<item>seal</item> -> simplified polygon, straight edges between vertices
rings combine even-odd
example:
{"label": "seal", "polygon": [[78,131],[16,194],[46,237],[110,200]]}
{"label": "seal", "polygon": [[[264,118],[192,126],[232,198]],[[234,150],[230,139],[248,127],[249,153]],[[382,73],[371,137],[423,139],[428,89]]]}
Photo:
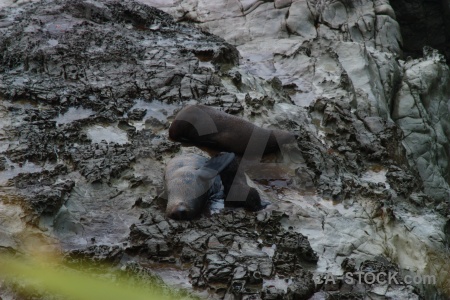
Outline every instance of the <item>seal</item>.
{"label": "seal", "polygon": [[169,161],[165,170],[165,188],[167,199],[166,216],[173,219],[180,220],[190,220],[199,216],[210,196],[220,191],[222,185],[221,184],[219,173],[229,165],[234,160],[235,156],[233,153],[222,153],[210,159],[196,154],[189,154],[177,156]]}
{"label": "seal", "polygon": [[286,131],[262,128],[255,125],[248,121],[204,105],[191,105],[183,108],[177,114],[169,129],[169,140],[180,142],[186,146],[196,146],[209,153],[213,153],[218,151],[231,152],[241,156],[246,155],[254,155],[263,149],[262,155],[280,152],[281,145],[294,142],[296,138],[294,134]]}
{"label": "seal", "polygon": [[255,125],[243,119],[204,105],[191,105],[185,107],[178,112],[169,129],[169,139],[180,143],[184,146],[195,146],[207,152],[211,155],[220,151],[236,153],[236,158],[220,174],[226,196],[225,206],[242,206],[251,211],[255,211],[265,207],[256,189],[252,188],[248,185],[245,173],[248,166],[257,167],[261,159],[266,160],[277,159],[276,155],[286,149],[297,144],[296,135],[290,132],[274,129],[266,129]]}

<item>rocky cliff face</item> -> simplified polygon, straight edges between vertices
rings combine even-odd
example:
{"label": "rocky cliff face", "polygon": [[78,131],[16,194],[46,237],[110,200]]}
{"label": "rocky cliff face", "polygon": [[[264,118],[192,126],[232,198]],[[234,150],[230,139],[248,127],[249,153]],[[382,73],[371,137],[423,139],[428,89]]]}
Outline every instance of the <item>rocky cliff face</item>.
{"label": "rocky cliff face", "polygon": [[[249,297],[307,299],[333,299],[343,297],[386,299],[447,299],[449,293],[447,225],[449,184],[449,69],[443,56],[431,48],[425,48],[421,58],[404,60],[412,50],[404,25],[408,9],[382,0],[341,1],[287,0],[267,1],[143,0],[139,3],[131,1],[47,1],[7,9],[2,15],[0,45],[3,55],[0,70],[0,138],[0,183],[5,229],[0,230],[1,246],[15,251],[29,248],[29,236],[42,241],[42,248],[59,248],[68,261],[104,261],[133,270],[154,270],[171,285],[177,284],[176,276],[190,279],[186,288],[209,292],[208,297],[234,299]],[[159,195],[165,161],[182,152],[201,151],[184,148],[167,140],[167,127],[177,110],[186,102],[211,105],[261,125],[296,132],[299,151],[289,154],[290,162],[251,176],[252,184],[271,205],[256,214],[237,209],[215,213],[213,208],[201,219],[189,223],[166,220]],[[385,285],[335,283],[313,284],[314,275],[328,273],[338,275],[345,271],[396,272],[437,276],[437,285],[413,285],[402,282]]]}

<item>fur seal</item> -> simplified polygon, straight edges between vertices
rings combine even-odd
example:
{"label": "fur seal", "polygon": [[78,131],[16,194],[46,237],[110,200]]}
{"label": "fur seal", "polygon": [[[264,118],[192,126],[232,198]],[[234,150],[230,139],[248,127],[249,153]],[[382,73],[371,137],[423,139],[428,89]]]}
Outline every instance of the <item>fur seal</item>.
{"label": "fur seal", "polygon": [[231,163],[236,156],[232,153],[222,153],[209,159],[196,154],[190,154],[178,156],[170,160],[165,169],[165,188],[167,199],[166,216],[173,219],[180,220],[190,220],[200,215],[208,199],[211,195],[220,191],[221,185],[219,173]]}
{"label": "fur seal", "polygon": [[280,152],[280,146],[295,141],[295,134],[281,130],[261,128],[248,121],[204,105],[191,105],[183,108],[177,114],[169,129],[169,138],[174,141],[180,142],[185,145],[191,145],[196,146],[203,150],[210,152],[218,151],[231,152],[241,156],[246,155],[253,155],[262,150],[262,155]]}
{"label": "fur seal", "polygon": [[270,154],[277,154],[291,144],[296,146],[296,135],[286,131],[261,128],[248,121],[204,105],[191,105],[183,108],[177,114],[169,129],[169,140],[180,142],[185,146],[195,146],[211,154],[219,151],[232,152],[236,154],[236,158],[220,174],[226,195],[227,195],[225,205],[230,206],[243,206],[250,210],[255,211],[264,207],[258,192],[247,184],[245,172],[246,166],[259,164],[261,158],[266,158]]}

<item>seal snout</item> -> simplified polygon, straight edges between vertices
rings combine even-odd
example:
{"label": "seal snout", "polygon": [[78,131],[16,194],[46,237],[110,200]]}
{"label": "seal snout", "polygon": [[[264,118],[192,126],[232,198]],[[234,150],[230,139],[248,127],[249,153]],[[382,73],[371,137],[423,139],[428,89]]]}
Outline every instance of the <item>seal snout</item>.
{"label": "seal snout", "polygon": [[189,212],[188,208],[183,204],[179,204],[170,211],[167,215],[169,218],[177,220],[188,220],[192,218],[191,214]]}

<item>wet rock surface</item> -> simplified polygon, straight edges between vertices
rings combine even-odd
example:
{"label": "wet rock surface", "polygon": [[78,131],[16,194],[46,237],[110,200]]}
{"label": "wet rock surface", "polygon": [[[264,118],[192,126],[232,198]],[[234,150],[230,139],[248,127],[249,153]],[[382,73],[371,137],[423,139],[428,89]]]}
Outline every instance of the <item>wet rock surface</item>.
{"label": "wet rock surface", "polygon": [[[426,48],[423,58],[401,62],[402,40],[395,14],[388,1],[238,1],[234,4],[202,1],[45,1],[5,8],[1,15],[0,117],[0,248],[25,253],[37,245],[41,251],[61,251],[68,265],[89,263],[96,268],[108,264],[135,275],[162,278],[168,286],[184,288],[202,298],[223,299],[421,299],[445,299],[448,295],[448,175],[448,68],[439,54]],[[263,127],[273,127],[294,132],[298,138],[296,147],[285,149],[280,162],[248,171],[248,182],[270,206],[256,213],[237,208],[206,210],[200,219],[182,223],[164,217],[163,170],[168,159],[181,153],[202,153],[167,140],[167,130],[176,113],[185,103],[201,103],[234,114]],[[436,275],[437,285],[424,286],[402,283],[392,285],[317,283],[317,273],[339,275],[345,272],[405,272]],[[15,293],[9,287],[1,297]]]}
{"label": "wet rock surface", "polygon": [[309,279],[303,283],[310,296],[315,291],[311,273],[305,270],[302,264],[306,262],[314,263],[318,260],[317,256],[311,248],[306,237],[301,234],[293,232],[288,232],[281,227],[279,219],[283,217],[283,213],[278,211],[268,212],[261,212],[257,214],[247,213],[242,210],[234,210],[215,215],[192,223],[182,223],[166,219],[160,214],[147,214],[140,216],[141,223],[132,226],[130,235],[131,243],[127,251],[131,255],[137,252],[148,261],[154,263],[185,264],[192,265],[189,269],[189,278],[193,287],[206,288],[213,292],[226,297],[239,297],[243,294],[259,295],[264,281],[273,278],[277,274],[282,274],[286,276],[294,276],[301,275],[300,280],[304,277]]}

